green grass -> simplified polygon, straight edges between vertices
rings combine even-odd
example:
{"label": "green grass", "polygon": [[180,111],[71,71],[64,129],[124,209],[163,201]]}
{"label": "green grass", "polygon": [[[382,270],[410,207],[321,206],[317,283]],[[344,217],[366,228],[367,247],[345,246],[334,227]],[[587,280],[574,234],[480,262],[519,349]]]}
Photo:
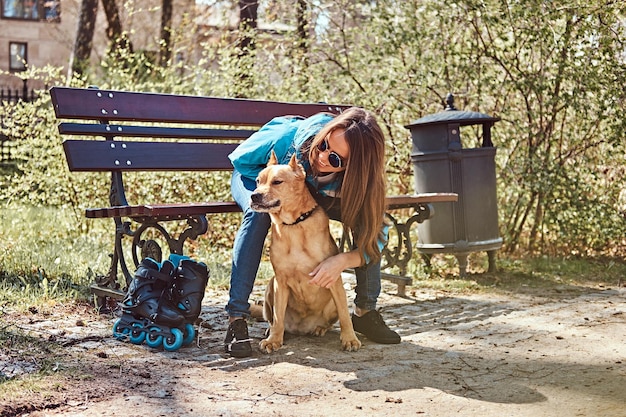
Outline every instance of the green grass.
{"label": "green grass", "polygon": [[[87,219],[70,209],[45,207],[5,206],[0,209],[0,310],[9,306],[15,310],[24,310],[33,305],[75,300],[90,301],[89,285],[93,282],[96,275],[106,273],[110,265],[110,254],[113,249],[113,221],[109,219]],[[209,287],[217,289],[228,287],[230,272],[230,246],[217,245],[206,236],[202,236],[185,248],[194,259],[208,264],[211,274]],[[269,262],[263,262],[259,274],[260,280],[268,279],[272,272]],[[132,258],[128,252],[126,261],[132,264]],[[130,247],[130,238],[125,238],[126,245]],[[129,264],[129,269],[133,270],[134,266]]]}
{"label": "green grass", "polygon": [[3,244],[0,250],[0,274],[2,281],[0,288],[0,302],[4,305],[9,303],[16,307],[31,305],[36,300],[43,302],[87,297],[87,284],[94,277],[93,269],[102,266],[106,257],[103,244],[98,236],[82,233],[75,220],[77,215],[71,211],[59,209],[23,207],[9,207],[0,209],[0,240]]}

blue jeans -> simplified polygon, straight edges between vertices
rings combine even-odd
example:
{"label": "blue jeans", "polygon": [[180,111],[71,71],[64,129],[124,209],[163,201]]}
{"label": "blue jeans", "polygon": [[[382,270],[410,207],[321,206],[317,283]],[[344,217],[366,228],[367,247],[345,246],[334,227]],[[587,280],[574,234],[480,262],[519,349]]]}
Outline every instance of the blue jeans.
{"label": "blue jeans", "polygon": [[[231,191],[234,199],[244,212],[242,222],[234,241],[229,296],[229,301],[225,308],[230,317],[247,317],[250,313],[249,297],[253,289],[256,276],[262,255],[265,240],[271,224],[269,214],[255,212],[250,207],[250,197],[256,187],[256,182],[242,176],[239,172],[234,170],[231,181]],[[360,308],[366,310],[376,310],[376,302],[381,290],[381,284],[380,261],[354,269],[357,283],[355,290],[355,304]],[[329,217],[334,220],[339,220],[339,204],[327,209]],[[324,202],[319,202],[326,209],[328,205]]]}

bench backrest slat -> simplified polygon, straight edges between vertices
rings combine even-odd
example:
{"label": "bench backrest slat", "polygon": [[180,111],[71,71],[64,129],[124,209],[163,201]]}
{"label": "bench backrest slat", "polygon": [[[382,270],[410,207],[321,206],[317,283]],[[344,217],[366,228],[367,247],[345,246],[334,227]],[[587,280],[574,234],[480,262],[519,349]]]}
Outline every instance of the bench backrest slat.
{"label": "bench backrest slat", "polygon": [[174,123],[207,124],[249,126],[261,126],[276,116],[287,115],[296,115],[307,117],[320,112],[338,113],[351,106],[304,103],[272,102],[244,99],[237,99],[194,96],[183,96],[167,94],[127,92],[107,90],[52,87],[50,93],[57,119],[69,119],[115,121],[154,121]]}
{"label": "bench backrest slat", "polygon": [[238,130],[234,129],[185,128],[156,126],[143,126],[121,125],[90,123],[66,123],[59,123],[58,129],[61,134],[74,135],[96,136],[134,137],[169,138],[192,139],[223,139],[244,140],[248,137],[257,130],[245,129]]}
{"label": "bench backrest slat", "polygon": [[81,140],[65,140],[63,146],[70,171],[198,171],[233,170],[228,157],[238,144],[234,143],[167,142],[110,141],[100,140],[85,141]]}

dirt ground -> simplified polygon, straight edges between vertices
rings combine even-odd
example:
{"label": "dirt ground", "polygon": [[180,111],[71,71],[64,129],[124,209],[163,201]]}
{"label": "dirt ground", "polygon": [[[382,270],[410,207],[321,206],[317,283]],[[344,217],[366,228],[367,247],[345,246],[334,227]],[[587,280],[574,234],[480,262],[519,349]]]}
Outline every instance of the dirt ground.
{"label": "dirt ground", "polygon": [[[62,344],[65,350],[62,365],[71,369],[56,389],[43,393],[35,392],[0,397],[0,416],[152,416],[394,416],[470,416],[493,417],[587,416],[600,417],[626,416],[626,288],[578,287],[564,285],[536,290],[520,287],[517,291],[461,294],[411,288],[405,298],[395,296],[393,286],[387,285],[379,303],[388,324],[402,335],[401,345],[376,345],[361,337],[364,346],[356,353],[341,352],[338,328],[322,338],[290,337],[281,351],[268,355],[256,350],[252,358],[234,359],[224,355],[222,343],[226,328],[225,293],[211,292],[206,295],[201,316],[203,321],[196,344],[171,353],[119,341],[110,336],[114,317],[73,310],[43,315],[34,310],[30,316],[7,317],[20,328]],[[29,372],[26,363],[19,367],[9,352],[0,353],[0,372]],[[264,334],[266,323],[252,321],[249,331],[257,344]]]}

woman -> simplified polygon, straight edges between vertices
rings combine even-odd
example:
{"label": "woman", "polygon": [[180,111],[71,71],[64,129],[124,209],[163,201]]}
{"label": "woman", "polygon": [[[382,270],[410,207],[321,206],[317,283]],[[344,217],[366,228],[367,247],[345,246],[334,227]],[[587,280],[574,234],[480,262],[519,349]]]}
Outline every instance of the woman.
{"label": "woman", "polygon": [[235,357],[248,357],[252,351],[245,318],[249,316],[249,300],[262,254],[265,239],[270,227],[270,219],[268,213],[259,213],[250,209],[250,197],[256,187],[256,177],[265,166],[273,149],[280,163],[287,163],[294,152],[307,173],[307,184],[320,205],[325,208],[330,218],[341,221],[353,235],[354,248],[348,252],[342,252],[323,261],[310,273],[311,283],[328,289],[346,268],[354,268],[357,282],[354,312],[352,318],[354,329],[376,343],[400,343],[400,336],[388,328],[375,307],[381,288],[380,261],[382,248],[386,240],[386,230],[384,226],[385,198],[384,135],[373,115],[363,109],[353,107],[337,116],[321,113],[305,119],[287,116],[275,118],[235,149],[229,157],[234,167],[231,185],[232,195],[243,211],[243,220],[234,242],[229,299],[226,310],[229,315],[229,327],[225,338],[226,352]]}

